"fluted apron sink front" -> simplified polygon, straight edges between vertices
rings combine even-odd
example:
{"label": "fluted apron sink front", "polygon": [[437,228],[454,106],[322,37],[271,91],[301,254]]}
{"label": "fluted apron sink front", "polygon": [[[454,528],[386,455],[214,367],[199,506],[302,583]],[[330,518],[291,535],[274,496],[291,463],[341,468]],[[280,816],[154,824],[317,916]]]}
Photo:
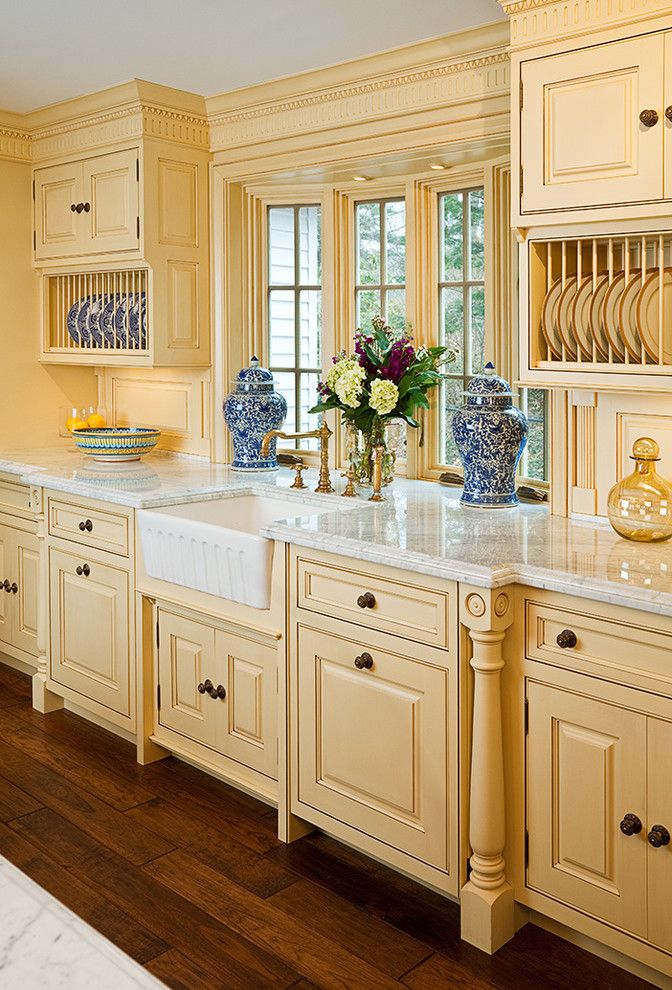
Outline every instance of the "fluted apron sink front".
{"label": "fluted apron sink front", "polygon": [[227,497],[138,511],[137,516],[145,567],[149,576],[260,609],[268,609],[270,605],[274,542],[259,534],[272,521],[298,518],[333,511],[335,505],[321,505],[297,499],[279,498],[264,495],[242,494]]}

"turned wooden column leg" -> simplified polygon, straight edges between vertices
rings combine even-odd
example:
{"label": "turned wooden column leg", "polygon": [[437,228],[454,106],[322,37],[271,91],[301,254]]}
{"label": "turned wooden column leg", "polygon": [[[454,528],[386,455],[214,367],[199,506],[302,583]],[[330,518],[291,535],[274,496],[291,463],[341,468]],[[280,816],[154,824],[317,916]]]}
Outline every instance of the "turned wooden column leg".
{"label": "turned wooden column leg", "polygon": [[49,638],[49,590],[48,553],[46,536],[47,524],[44,510],[42,489],[35,488],[31,490],[31,506],[36,510],[37,534],[39,545],[38,592],[37,613],[37,670],[32,679],[32,699],[34,708],[44,714],[63,708],[64,702],[61,697],[48,690],[47,685]]}
{"label": "turned wooden column leg", "polygon": [[501,674],[504,664],[502,648],[506,629],[512,620],[510,597],[504,592],[462,589],[463,623],[468,626],[472,647],[471,666],[474,676],[469,822],[469,839],[472,850],[470,878],[461,891],[461,938],[491,954],[514,935],[514,905],[513,890],[506,879],[503,851],[505,846],[505,803],[501,692]]}

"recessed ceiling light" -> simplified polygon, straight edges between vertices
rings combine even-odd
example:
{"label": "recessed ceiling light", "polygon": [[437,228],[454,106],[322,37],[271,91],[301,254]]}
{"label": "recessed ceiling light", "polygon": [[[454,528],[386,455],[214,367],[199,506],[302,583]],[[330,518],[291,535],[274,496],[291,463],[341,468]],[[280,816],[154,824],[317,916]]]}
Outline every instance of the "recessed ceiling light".
{"label": "recessed ceiling light", "polygon": [[360,182],[364,182],[368,181],[368,177],[360,175],[357,175],[353,176],[354,181]]}
{"label": "recessed ceiling light", "polygon": [[441,170],[445,170],[446,166],[442,164],[438,163],[432,163],[434,164],[430,164],[430,169],[439,171]]}

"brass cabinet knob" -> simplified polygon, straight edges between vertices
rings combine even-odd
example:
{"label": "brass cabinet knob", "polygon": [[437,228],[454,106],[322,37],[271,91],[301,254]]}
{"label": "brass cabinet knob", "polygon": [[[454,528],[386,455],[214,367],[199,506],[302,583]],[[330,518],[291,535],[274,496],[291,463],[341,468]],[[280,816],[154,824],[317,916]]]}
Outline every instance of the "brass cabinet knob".
{"label": "brass cabinet knob", "polygon": [[562,649],[573,648],[577,645],[577,635],[570,629],[563,630],[557,635],[556,640],[557,645]]}
{"label": "brass cabinet knob", "polygon": [[654,126],[658,123],[659,117],[657,111],[653,109],[645,109],[640,113],[639,118],[641,122],[644,126],[649,128]]}
{"label": "brass cabinet knob", "polygon": [[650,845],[656,848],[670,844],[670,834],[666,827],[662,825],[653,825],[648,835],[648,841]]}
{"label": "brass cabinet knob", "polygon": [[12,593],[16,594],[18,591],[18,586],[16,582],[13,582],[10,589]]}
{"label": "brass cabinet knob", "polygon": [[76,204],[75,210],[79,215],[84,209],[84,204],[82,203],[78,203],[79,204]]}
{"label": "brass cabinet knob", "polygon": [[90,568],[88,564],[85,564],[81,566],[77,566],[76,570],[76,574],[80,576],[84,575],[88,577],[90,574]]}
{"label": "brass cabinet knob", "polygon": [[83,204],[83,209],[86,213],[90,212],[91,206],[89,202],[87,202]]}
{"label": "brass cabinet knob", "polygon": [[211,680],[207,679],[205,681],[197,685],[197,689],[200,694],[204,694],[212,689],[213,685]]}
{"label": "brass cabinet knob", "polygon": [[5,579],[3,583],[0,586],[0,587],[4,588],[5,591],[9,593],[11,588],[11,585],[8,579]]}
{"label": "brass cabinet knob", "polygon": [[226,689],[221,684],[216,687],[212,686],[212,684],[208,690],[208,693],[214,700],[218,699],[223,700],[226,698]]}
{"label": "brass cabinet knob", "polygon": [[373,665],[373,658],[368,652],[364,652],[355,658],[354,663],[355,667],[359,669],[371,669]]}
{"label": "brass cabinet knob", "polygon": [[627,836],[638,834],[642,831],[642,823],[638,816],[632,813],[627,813],[620,823],[620,829],[623,834]]}
{"label": "brass cabinet knob", "polygon": [[87,520],[79,522],[79,527],[80,531],[85,532],[92,532],[93,528],[93,524],[91,520],[87,518]]}
{"label": "brass cabinet knob", "polygon": [[367,591],[359,596],[357,599],[357,604],[362,610],[367,608],[371,609],[375,606],[376,602],[375,596],[370,592]]}
{"label": "brass cabinet knob", "polygon": [[671,105],[667,107],[665,111],[665,115],[668,121],[672,123],[672,105]]}
{"label": "brass cabinet knob", "polygon": [[76,212],[77,208],[76,204],[74,203],[72,203],[70,208],[72,212]]}

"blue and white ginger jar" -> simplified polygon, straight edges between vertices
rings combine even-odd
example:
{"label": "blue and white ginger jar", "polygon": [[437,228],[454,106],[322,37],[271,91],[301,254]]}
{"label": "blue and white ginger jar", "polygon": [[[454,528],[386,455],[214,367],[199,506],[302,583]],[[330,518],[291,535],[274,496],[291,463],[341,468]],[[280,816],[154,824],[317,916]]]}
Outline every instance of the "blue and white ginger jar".
{"label": "blue and white ginger jar", "polygon": [[268,456],[261,457],[261,446],[264,435],[272,430],[279,430],[283,425],[287,412],[287,402],[281,394],[275,391],[273,375],[269,370],[261,367],[257,358],[253,357],[249,366],[240,371],[234,384],[234,389],[223,402],[223,411],[226,424],[231,433],[234,447],[233,468],[239,470],[275,470],[278,466],[276,456],[276,439],[269,444]]}
{"label": "blue and white ginger jar", "polygon": [[496,375],[494,365],[488,362],[482,375],[475,376],[470,382],[464,407],[454,414],[452,426],[453,435],[464,469],[464,486],[461,502],[466,505],[486,507],[511,506],[520,503],[515,490],[516,469],[527,439],[528,426],[526,416],[512,404],[513,395],[508,381]]}

